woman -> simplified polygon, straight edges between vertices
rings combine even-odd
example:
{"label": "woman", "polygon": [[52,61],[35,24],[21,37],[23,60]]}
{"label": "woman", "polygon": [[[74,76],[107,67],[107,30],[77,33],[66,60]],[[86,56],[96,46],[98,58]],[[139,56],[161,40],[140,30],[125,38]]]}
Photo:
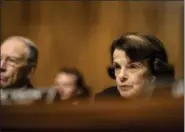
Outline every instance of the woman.
{"label": "woman", "polygon": [[[77,69],[73,68],[63,68],[62,67],[56,76],[55,81],[55,90],[51,90],[50,93],[47,98],[48,102],[52,103],[53,101],[56,102],[64,103],[68,103],[72,104],[77,105],[81,102],[85,102],[89,101],[90,97],[90,90],[86,85],[83,76]],[[49,96],[50,95],[52,96]]]}
{"label": "woman", "polygon": [[[108,70],[110,76],[116,80],[117,86],[106,89],[100,93],[96,95],[95,100],[105,98],[116,97],[126,99],[133,99],[137,98],[138,99],[151,97],[154,89],[155,89],[154,93],[157,93],[156,96],[163,91],[167,95],[167,90],[169,94],[170,88],[166,88],[172,84],[174,80],[174,68],[168,62],[168,58],[162,42],[154,36],[145,34],[135,33],[127,33],[116,40],[112,43],[110,52],[112,65]],[[155,88],[157,87],[165,87],[165,88]]]}

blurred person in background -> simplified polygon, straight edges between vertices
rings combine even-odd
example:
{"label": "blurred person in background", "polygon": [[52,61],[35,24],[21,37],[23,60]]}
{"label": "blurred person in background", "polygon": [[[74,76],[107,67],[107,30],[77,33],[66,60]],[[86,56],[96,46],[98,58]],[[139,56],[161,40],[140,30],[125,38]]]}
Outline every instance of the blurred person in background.
{"label": "blurred person in background", "polygon": [[0,88],[6,89],[9,88],[20,88],[24,89],[31,88],[34,86],[31,83],[30,78],[36,68],[38,59],[38,50],[36,46],[32,41],[27,38],[20,36],[14,36],[7,38],[1,45],[1,54],[0,58],[1,62],[0,71]]}
{"label": "blurred person in background", "polygon": [[96,95],[95,100],[97,101],[101,99],[105,99],[109,98],[129,100],[138,99],[147,99],[153,96],[156,97],[160,96],[165,97],[172,97],[171,87],[175,80],[174,75],[174,70],[173,66],[169,64],[167,54],[165,50],[162,42],[156,37],[152,35],[147,34],[133,33],[126,33],[126,34],[117,39],[112,43],[110,51],[112,66],[109,67],[109,73],[112,78],[116,80],[117,87],[112,87],[104,90]]}
{"label": "blurred person in background", "polygon": [[54,102],[69,103],[76,105],[77,105],[81,102],[88,102],[90,98],[90,91],[89,87],[85,84],[85,81],[83,76],[77,69],[73,68],[63,68],[61,69],[60,69],[56,76],[55,81],[55,93],[56,91],[55,95],[53,90],[50,95],[48,94],[47,100],[52,103],[54,100]]}
{"label": "blurred person in background", "polygon": [[184,96],[184,78],[180,78],[176,80],[172,88],[172,94],[174,98],[183,98]]}

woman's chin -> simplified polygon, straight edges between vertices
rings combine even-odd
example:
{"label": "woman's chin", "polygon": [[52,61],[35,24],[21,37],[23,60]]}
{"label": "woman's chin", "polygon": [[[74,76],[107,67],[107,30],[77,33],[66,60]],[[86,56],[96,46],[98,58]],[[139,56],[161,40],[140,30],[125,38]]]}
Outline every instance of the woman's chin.
{"label": "woman's chin", "polygon": [[134,97],[134,94],[132,92],[126,91],[122,92],[121,90],[120,94],[123,98],[128,99],[130,99]]}
{"label": "woman's chin", "polygon": [[126,91],[122,91],[120,90],[119,92],[122,97],[126,99],[134,99],[138,97],[139,95],[139,93],[134,91],[133,89],[130,89]]}

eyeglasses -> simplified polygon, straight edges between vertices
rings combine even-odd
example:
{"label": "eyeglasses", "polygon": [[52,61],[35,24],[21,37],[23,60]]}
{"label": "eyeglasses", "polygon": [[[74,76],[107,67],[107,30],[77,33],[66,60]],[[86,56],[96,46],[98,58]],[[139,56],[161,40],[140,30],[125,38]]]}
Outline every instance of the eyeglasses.
{"label": "eyeglasses", "polygon": [[26,59],[22,57],[21,58],[10,56],[3,56],[1,55],[0,57],[0,61],[3,61],[4,60],[6,64],[13,67],[24,64],[26,63]]}

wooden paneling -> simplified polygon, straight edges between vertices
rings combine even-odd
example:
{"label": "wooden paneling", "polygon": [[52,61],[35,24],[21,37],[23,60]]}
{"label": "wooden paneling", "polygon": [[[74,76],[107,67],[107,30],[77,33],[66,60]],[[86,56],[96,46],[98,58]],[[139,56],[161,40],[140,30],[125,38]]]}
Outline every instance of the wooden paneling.
{"label": "wooden paneling", "polygon": [[54,80],[55,75],[59,67],[63,66],[75,67],[79,68],[85,76],[86,82],[93,88],[93,92],[96,92],[115,83],[109,78],[106,72],[106,67],[110,64],[109,48],[113,39],[125,32],[131,31],[135,31],[152,33],[158,36],[164,43],[168,53],[170,62],[174,63],[177,77],[183,77],[183,29],[182,31],[183,25],[183,1],[156,1],[158,2],[150,1],[137,2],[119,1],[96,1],[92,2],[86,1],[38,1],[29,2],[11,1],[4,1],[2,8],[1,27],[2,38],[4,39],[10,35],[19,34],[28,37],[34,41],[38,47],[40,52],[40,55],[38,68],[34,76],[33,81],[37,87],[47,87],[52,85]]}

